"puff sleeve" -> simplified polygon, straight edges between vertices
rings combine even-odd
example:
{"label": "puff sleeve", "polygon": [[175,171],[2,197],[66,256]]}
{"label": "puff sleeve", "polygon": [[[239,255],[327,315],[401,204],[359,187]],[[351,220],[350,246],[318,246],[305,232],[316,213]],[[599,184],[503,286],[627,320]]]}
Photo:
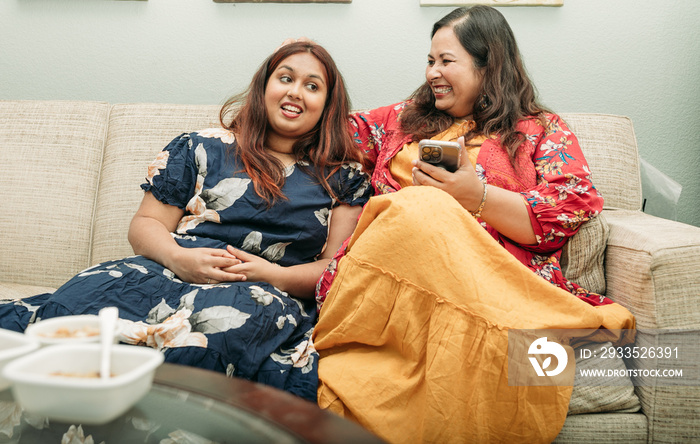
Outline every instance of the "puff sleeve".
{"label": "puff sleeve", "polygon": [[146,180],[140,187],[145,191],[150,191],[159,201],[185,210],[189,201],[194,194],[197,183],[198,171],[197,160],[192,145],[191,134],[185,133],[177,137],[162,150],[148,168]]}
{"label": "puff sleeve", "polygon": [[339,203],[347,204],[351,206],[360,206],[365,204],[371,196],[373,190],[370,184],[369,177],[363,170],[361,165],[355,162],[350,162],[341,166],[330,182],[331,187],[336,196]]}

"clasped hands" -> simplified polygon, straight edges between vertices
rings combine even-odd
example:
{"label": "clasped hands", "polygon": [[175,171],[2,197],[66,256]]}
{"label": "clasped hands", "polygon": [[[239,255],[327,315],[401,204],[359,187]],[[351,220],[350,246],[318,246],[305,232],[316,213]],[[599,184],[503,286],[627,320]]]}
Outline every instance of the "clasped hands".
{"label": "clasped hands", "polygon": [[270,270],[277,265],[257,256],[228,245],[226,250],[213,248],[182,248],[174,265],[169,268],[183,281],[198,284],[215,284],[223,282],[250,281],[266,281],[265,276],[269,276]]}
{"label": "clasped hands", "polygon": [[432,186],[441,189],[449,194],[457,200],[464,208],[470,211],[474,211],[479,207],[483,194],[484,186],[478,177],[474,168],[469,159],[465,146],[464,137],[459,137],[458,142],[461,146],[460,165],[459,169],[453,173],[447,171],[441,168],[417,159],[412,162],[413,166],[412,173],[413,185]]}

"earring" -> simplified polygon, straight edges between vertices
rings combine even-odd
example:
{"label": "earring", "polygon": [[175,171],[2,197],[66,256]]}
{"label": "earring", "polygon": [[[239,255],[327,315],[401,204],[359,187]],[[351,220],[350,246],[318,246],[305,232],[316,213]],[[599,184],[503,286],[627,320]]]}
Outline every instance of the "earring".
{"label": "earring", "polygon": [[490,102],[488,97],[486,94],[482,94],[480,97],[479,104],[478,106],[481,111],[484,111],[490,104]]}

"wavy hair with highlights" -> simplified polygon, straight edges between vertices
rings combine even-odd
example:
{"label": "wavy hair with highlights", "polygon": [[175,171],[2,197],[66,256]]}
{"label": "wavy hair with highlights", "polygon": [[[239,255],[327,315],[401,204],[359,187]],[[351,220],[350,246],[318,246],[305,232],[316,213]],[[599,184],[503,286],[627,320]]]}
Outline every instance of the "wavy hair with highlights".
{"label": "wavy hair with highlights", "polygon": [[[525,69],[513,32],[503,15],[493,7],[481,5],[456,9],[434,24],[431,36],[444,27],[451,27],[464,49],[472,56],[476,68],[484,71],[480,100],[473,106],[473,118],[477,126],[464,136],[467,141],[479,134],[499,137],[504,148],[513,160],[519,147],[525,140],[525,135],[516,129],[517,122],[525,118],[537,118],[544,123],[544,114],[550,112],[538,102],[536,90]],[[446,130],[453,122],[453,117],[435,107],[435,97],[427,81],[410,96],[410,103],[402,115],[402,130],[408,134],[412,134],[415,140],[429,138]]]}
{"label": "wavy hair with highlights", "polygon": [[325,68],[328,91],[322,116],[312,130],[298,139],[293,146],[293,154],[297,162],[305,160],[316,168],[306,169],[328,192],[332,197],[336,198],[327,181],[344,163],[353,161],[361,164],[366,172],[369,164],[363,152],[357,148],[348,131],[347,117],[350,111],[350,101],[343,78],[330,54],[318,44],[306,40],[284,45],[278,49],[261,64],[245,92],[228,100],[220,111],[220,123],[235,134],[238,148],[235,154],[241,161],[244,169],[253,182],[255,192],[270,205],[279,199],[285,199],[282,189],[285,180],[284,167],[280,161],[265,150],[264,145],[268,128],[267,114],[265,104],[265,94],[267,83],[271,75],[285,59],[295,54],[306,52],[312,54]]}

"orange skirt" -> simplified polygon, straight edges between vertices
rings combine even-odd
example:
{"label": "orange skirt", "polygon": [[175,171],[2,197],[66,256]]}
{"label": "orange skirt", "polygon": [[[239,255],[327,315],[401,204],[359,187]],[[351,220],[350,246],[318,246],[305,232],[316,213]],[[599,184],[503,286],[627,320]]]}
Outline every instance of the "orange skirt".
{"label": "orange skirt", "polygon": [[433,187],[408,187],[396,193],[373,197],[365,208],[324,305],[314,332],[314,344],[320,355],[318,405],[353,420],[390,443],[427,442],[552,442],[566,419],[572,386],[508,386],[508,329],[634,329],[634,317],[619,304],[594,307],[537,276],[506,251],[449,195]]}

